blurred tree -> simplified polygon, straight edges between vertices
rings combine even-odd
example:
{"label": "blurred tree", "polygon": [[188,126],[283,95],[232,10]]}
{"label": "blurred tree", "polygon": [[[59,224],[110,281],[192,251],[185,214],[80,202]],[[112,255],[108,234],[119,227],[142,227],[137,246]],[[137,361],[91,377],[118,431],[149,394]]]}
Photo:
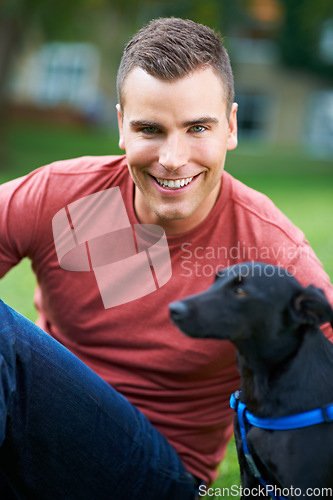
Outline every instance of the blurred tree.
{"label": "blurred tree", "polygon": [[[167,2],[163,0],[91,0],[59,0],[51,2],[44,0],[0,0],[0,154],[2,145],[5,115],[5,94],[8,77],[14,57],[33,31],[38,31],[45,40],[61,40],[72,41],[76,39],[84,39],[98,44],[107,56],[102,59],[112,66],[117,65],[122,47],[131,34],[150,19],[162,16],[172,16],[187,17],[222,31],[223,35],[237,34],[237,25],[254,23],[247,14],[250,6],[258,12],[266,12],[264,3],[269,3],[271,14],[273,4],[280,4],[283,8],[284,15],[278,29],[274,28],[270,35],[277,40],[280,46],[283,61],[289,65],[317,72],[333,77],[333,62],[320,56],[320,46],[325,21],[333,18],[333,0],[245,0],[224,1],[218,0],[171,0]],[[262,20],[262,26],[266,23],[265,36],[268,35],[266,28],[270,26],[270,20],[266,18]]]}
{"label": "blurred tree", "polygon": [[333,0],[274,0],[234,0],[234,11],[230,20],[228,27],[232,31],[241,36],[245,33],[249,36],[255,38],[269,38],[276,41],[279,47],[282,60],[284,64],[290,67],[302,69],[325,76],[333,77],[333,51],[332,47],[333,31]]}
{"label": "blurred tree", "polygon": [[[26,34],[31,28],[31,26],[40,26],[46,36],[51,37],[55,35],[71,22],[73,16],[79,7],[93,3],[94,0],[60,0],[56,2],[45,2],[45,0],[0,0],[0,156],[3,152],[4,146],[4,132],[6,120],[6,91],[8,78],[14,58]],[[104,0],[96,0],[97,4]]]}
{"label": "blurred tree", "polygon": [[[33,31],[39,32],[44,40],[68,40],[72,41],[78,38],[93,39],[93,33],[98,33],[100,23],[103,30],[108,30],[110,43],[114,43],[114,37],[118,35],[119,41],[113,47],[120,50],[122,39],[129,32],[136,30],[137,26],[136,21],[140,16],[142,4],[134,0],[59,0],[51,2],[43,0],[0,0],[0,156],[4,149],[4,132],[6,120],[6,92],[8,79],[14,59],[19,50]],[[154,0],[145,0],[145,5],[154,5]],[[124,35],[120,37],[123,27]]]}
{"label": "blurred tree", "polygon": [[323,57],[321,50],[321,43],[324,32],[324,28],[325,24],[329,19],[333,20],[333,4],[332,0],[299,0],[281,0],[285,7],[285,19],[278,36],[278,41],[280,46],[282,58],[285,64],[292,67],[305,69],[319,74],[333,78],[333,63]]}

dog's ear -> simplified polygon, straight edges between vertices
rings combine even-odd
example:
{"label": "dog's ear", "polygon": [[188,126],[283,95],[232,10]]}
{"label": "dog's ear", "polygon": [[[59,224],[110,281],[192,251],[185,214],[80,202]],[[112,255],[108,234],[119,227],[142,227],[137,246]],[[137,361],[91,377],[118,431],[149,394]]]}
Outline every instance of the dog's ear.
{"label": "dog's ear", "polygon": [[292,317],[297,320],[300,324],[320,325],[330,321],[333,328],[333,310],[322,289],[320,289],[311,285],[299,291],[292,297],[291,306],[290,308]]}

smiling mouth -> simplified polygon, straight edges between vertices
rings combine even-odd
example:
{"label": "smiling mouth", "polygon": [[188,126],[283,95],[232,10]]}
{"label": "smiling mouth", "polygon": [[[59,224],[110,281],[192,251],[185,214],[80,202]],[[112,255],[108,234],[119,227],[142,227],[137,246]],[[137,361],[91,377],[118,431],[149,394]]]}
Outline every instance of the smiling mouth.
{"label": "smiling mouth", "polygon": [[173,180],[163,179],[154,177],[154,178],[161,187],[176,190],[174,189],[179,189],[187,185],[192,181],[194,177],[185,178],[181,179]]}

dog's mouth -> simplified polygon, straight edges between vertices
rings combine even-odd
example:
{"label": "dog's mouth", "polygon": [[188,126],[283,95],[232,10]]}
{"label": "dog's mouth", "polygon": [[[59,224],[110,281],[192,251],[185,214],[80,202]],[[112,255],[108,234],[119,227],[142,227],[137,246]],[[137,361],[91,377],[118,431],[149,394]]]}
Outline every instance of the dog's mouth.
{"label": "dog's mouth", "polygon": [[200,330],[196,321],[194,321],[193,315],[190,310],[187,306],[185,302],[181,301],[170,303],[169,307],[171,320],[179,329],[183,333],[189,337],[194,338],[203,338],[205,335]]}
{"label": "dog's mouth", "polygon": [[178,301],[170,304],[169,305],[170,316],[173,323],[184,333],[189,336],[193,336],[193,334],[188,327],[188,320],[191,318],[189,309],[183,301]]}
{"label": "dog's mouth", "polygon": [[230,340],[228,333],[229,325],[225,322],[225,329],[222,331],[220,327],[216,328],[209,319],[204,315],[198,315],[196,308],[193,308],[190,300],[186,300],[182,301],[177,301],[169,304],[170,318],[177,328],[184,334],[189,337],[199,339]]}

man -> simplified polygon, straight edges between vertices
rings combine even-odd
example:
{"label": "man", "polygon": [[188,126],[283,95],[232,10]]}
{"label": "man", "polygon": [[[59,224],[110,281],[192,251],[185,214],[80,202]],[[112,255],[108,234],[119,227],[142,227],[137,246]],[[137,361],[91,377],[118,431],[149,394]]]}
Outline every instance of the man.
{"label": "man", "polygon": [[234,350],[227,342],[193,340],[184,336],[169,321],[168,302],[208,288],[219,268],[244,260],[262,260],[288,268],[303,283],[321,285],[333,303],[333,292],[328,278],[303,235],[267,198],[241,184],[224,171],[226,152],[237,146],[237,126],[232,74],[228,56],[218,35],[207,27],[188,21],[172,18],[156,20],[139,31],[126,46],[118,74],[120,148],[124,149],[127,156],[86,158],[54,163],[1,187],[0,242],[1,276],[24,256],[30,256],[38,283],[35,301],[39,314],[38,323],[47,334],[2,305],[1,312],[0,457],[1,469],[20,498],[117,499],[194,499],[201,482],[212,483],[232,432],[232,415],[228,399],[239,383]]}

